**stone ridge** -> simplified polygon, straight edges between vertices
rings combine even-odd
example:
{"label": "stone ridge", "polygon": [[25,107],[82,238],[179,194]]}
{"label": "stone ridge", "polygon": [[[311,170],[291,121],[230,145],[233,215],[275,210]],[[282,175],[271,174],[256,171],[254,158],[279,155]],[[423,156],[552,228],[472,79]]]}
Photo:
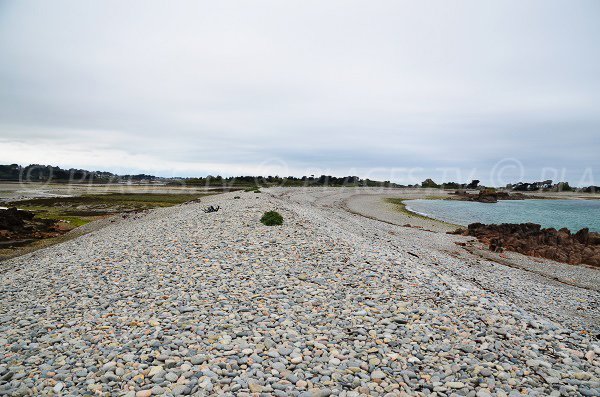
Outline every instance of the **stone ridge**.
{"label": "stone ridge", "polygon": [[[394,226],[394,236],[374,226],[378,222],[315,204],[323,196],[268,189],[261,194],[235,193],[209,197],[204,202],[157,210],[137,219],[126,220],[73,240],[8,262],[0,280],[0,395],[129,396],[223,395],[228,396],[442,396],[599,395],[599,347],[589,336],[530,313],[501,296],[443,271],[424,252],[428,232]],[[265,226],[258,222],[264,211],[276,210],[285,218],[282,226]],[[219,212],[203,213],[206,205],[220,205]],[[416,232],[423,245],[415,248],[412,242]]]}

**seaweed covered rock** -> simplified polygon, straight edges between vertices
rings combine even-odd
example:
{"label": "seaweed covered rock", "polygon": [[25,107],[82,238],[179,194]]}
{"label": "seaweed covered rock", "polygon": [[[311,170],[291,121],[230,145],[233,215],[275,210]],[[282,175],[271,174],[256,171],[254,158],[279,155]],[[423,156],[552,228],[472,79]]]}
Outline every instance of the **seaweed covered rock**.
{"label": "seaweed covered rock", "polygon": [[0,241],[8,242],[13,241],[19,241],[57,236],[61,232],[57,226],[57,221],[45,219],[36,219],[34,213],[29,211],[19,210],[13,207],[8,209],[0,210]]}

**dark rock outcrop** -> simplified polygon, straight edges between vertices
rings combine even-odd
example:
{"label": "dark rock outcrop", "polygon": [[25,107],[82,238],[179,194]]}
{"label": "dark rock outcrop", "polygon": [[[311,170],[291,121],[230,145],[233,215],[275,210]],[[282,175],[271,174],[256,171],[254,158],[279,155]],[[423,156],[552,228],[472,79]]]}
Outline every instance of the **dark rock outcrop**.
{"label": "dark rock outcrop", "polygon": [[474,201],[486,203],[495,203],[501,200],[523,200],[529,198],[529,197],[523,194],[519,193],[510,194],[506,192],[499,192],[499,191],[484,189],[486,190],[482,190],[477,194],[470,194],[465,191],[457,190],[453,199],[463,201]]}
{"label": "dark rock outcrop", "polygon": [[6,230],[12,232],[16,232],[25,230],[27,223],[31,221],[34,217],[34,213],[27,211],[20,211],[15,208],[9,208],[5,210],[0,210],[0,230]]}
{"label": "dark rock outcrop", "polygon": [[558,230],[551,228],[543,228],[538,224],[529,223],[521,224],[514,224],[486,225],[479,223],[474,223],[469,225],[467,230],[461,229],[457,230],[454,234],[461,234],[475,237],[480,241],[488,245],[490,250],[501,253],[504,249],[536,257],[542,257],[570,264],[587,264],[593,266],[600,267],[600,233],[589,232],[587,228],[582,229],[573,235],[567,228]]}
{"label": "dark rock outcrop", "polygon": [[63,232],[58,225],[57,221],[45,219],[36,219],[34,212],[19,210],[15,208],[0,210],[0,241],[1,245],[10,245],[14,242],[20,242],[56,236]]}

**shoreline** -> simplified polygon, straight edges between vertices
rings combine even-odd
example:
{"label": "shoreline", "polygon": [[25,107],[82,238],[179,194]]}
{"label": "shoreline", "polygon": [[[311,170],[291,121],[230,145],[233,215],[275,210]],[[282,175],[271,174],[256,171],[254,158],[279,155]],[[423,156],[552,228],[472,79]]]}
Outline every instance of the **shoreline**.
{"label": "shoreline", "polygon": [[[482,223],[490,225],[494,224],[511,223],[515,224],[528,223],[541,224],[533,220],[529,221],[503,222],[485,222],[482,220],[478,220],[474,219],[469,222],[465,222],[464,224],[452,223],[452,221],[438,218],[430,214],[418,211],[412,208],[408,204],[404,204],[402,209],[407,212],[414,214],[417,216],[423,217],[443,223],[447,223],[459,227],[464,228],[473,223]],[[424,197],[425,198],[411,199],[407,199],[404,201],[419,200],[443,200],[470,203],[477,205],[476,203],[482,204],[486,206],[493,206],[504,201],[512,202],[541,201],[551,200],[555,202],[560,200],[567,201],[600,200],[596,198],[585,199],[561,197],[554,197],[542,199],[543,198],[533,198],[522,200],[501,200],[497,203],[483,203],[475,201],[461,200],[440,198],[436,199]],[[586,228],[593,232],[600,233],[600,229],[588,226],[585,226],[576,228],[565,226],[560,227],[556,226],[546,226],[542,225],[543,228],[553,228],[557,230],[564,228],[568,229],[573,233],[575,233],[582,229]]]}

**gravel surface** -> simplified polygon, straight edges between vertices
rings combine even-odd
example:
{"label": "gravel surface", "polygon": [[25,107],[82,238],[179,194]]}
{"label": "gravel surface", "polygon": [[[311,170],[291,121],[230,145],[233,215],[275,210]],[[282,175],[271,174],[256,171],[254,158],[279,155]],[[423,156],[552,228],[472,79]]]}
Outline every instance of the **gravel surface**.
{"label": "gravel surface", "polygon": [[[497,265],[491,274],[474,270],[465,259],[449,250],[456,237],[388,224],[347,212],[343,202],[356,191],[335,189],[264,189],[262,194],[234,193],[204,198],[203,202],[156,210],[60,244],[1,264],[0,270],[0,395],[127,396],[173,395],[288,396],[432,395],[443,396],[600,395],[600,346],[592,334],[583,331],[587,320],[550,309],[535,313],[507,288],[528,272]],[[553,287],[559,297],[597,299],[597,293],[572,287]],[[285,217],[283,226],[267,227],[258,220],[268,210],[277,210]],[[218,213],[204,214],[203,205],[221,205]],[[522,289],[542,283],[538,280],[524,280]],[[537,297],[550,291],[533,289],[527,293]],[[598,306],[586,309],[597,316]]]}

